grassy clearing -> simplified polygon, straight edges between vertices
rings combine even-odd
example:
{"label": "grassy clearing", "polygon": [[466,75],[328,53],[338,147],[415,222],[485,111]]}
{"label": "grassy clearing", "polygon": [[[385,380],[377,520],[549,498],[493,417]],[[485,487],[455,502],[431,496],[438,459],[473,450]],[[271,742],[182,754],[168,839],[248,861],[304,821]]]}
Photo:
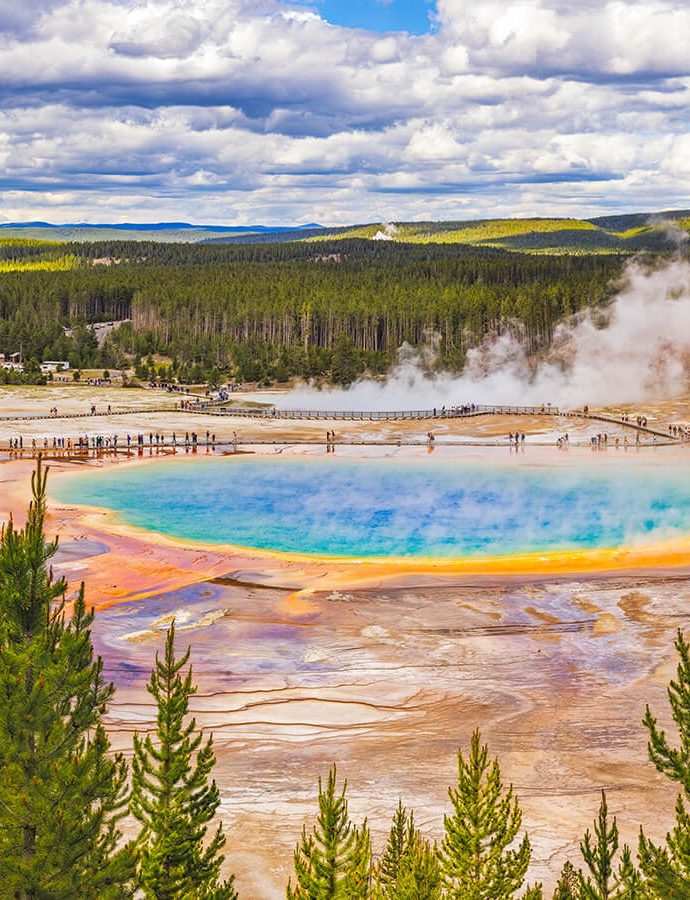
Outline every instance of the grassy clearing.
{"label": "grassy clearing", "polygon": [[18,259],[0,260],[0,273],[20,272],[43,271],[56,272],[69,270],[77,267],[80,261],[76,256],[67,254],[51,259]]}
{"label": "grassy clearing", "polygon": [[[347,239],[373,239],[378,232],[383,230],[385,226],[381,224],[360,225],[336,234],[313,235],[303,240],[307,243],[329,241]],[[396,239],[401,239],[397,236]]]}
{"label": "grassy clearing", "polygon": [[622,240],[628,240],[649,232],[653,230],[653,227],[644,225],[644,226],[634,227],[622,232],[614,232],[613,234],[618,238]]}
{"label": "grassy clearing", "polygon": [[422,242],[431,241],[449,243],[487,244],[507,238],[530,234],[549,234],[561,231],[598,231],[597,227],[583,220],[565,219],[543,219],[517,220],[490,220],[455,229],[426,232],[418,229],[411,239]]}
{"label": "grassy clearing", "polygon": [[[649,222],[643,223],[631,222],[631,226],[623,231],[581,219],[531,218],[527,219],[498,219],[457,222],[394,223],[394,227],[377,224],[357,226],[327,237],[332,241],[355,238],[371,239],[384,230],[395,242],[423,244],[435,243],[487,247],[517,252],[541,254],[626,254],[644,250],[660,251],[666,248],[667,241],[664,229]],[[678,217],[675,221],[683,230],[690,231],[690,217]],[[315,236],[312,240],[324,240],[326,237]],[[623,222],[615,224],[620,230]]]}
{"label": "grassy clearing", "polygon": [[[486,245],[507,238],[530,234],[549,234],[561,231],[597,232],[601,230],[591,223],[583,220],[571,219],[498,219],[464,223],[397,223],[386,232],[397,242],[420,243],[454,243],[474,245]],[[370,224],[349,229],[337,235],[330,235],[328,240],[357,239],[372,239],[387,227],[382,224]],[[322,240],[318,235],[308,240]]]}
{"label": "grassy clearing", "polygon": [[0,248],[27,248],[31,249],[48,248],[59,246],[62,242],[37,239],[33,239],[9,237],[0,237]]}

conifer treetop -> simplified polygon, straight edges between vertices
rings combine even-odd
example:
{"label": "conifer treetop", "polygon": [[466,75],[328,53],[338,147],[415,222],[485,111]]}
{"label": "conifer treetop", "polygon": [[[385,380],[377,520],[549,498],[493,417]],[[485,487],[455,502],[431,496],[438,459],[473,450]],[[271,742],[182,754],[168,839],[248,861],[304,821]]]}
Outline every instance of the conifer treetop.
{"label": "conifer treetop", "polygon": [[369,900],[371,876],[371,850],[369,830],[366,821],[359,829],[350,821],[346,796],[347,784],[346,779],[341,790],[337,790],[337,770],[334,764],[329,772],[325,788],[319,777],[317,821],[309,834],[305,825],[294,855],[295,884],[290,880],[287,890],[288,900],[327,900],[331,898],[352,898],[356,900]]}
{"label": "conifer treetop", "polygon": [[216,762],[212,737],[204,741],[203,733],[196,731],[196,720],[189,716],[189,698],[196,692],[191,667],[183,673],[189,659],[189,649],[177,660],[175,656],[175,627],[173,623],[167,633],[163,658],[157,654],[147,689],[156,701],[157,715],[155,734],[135,735],[130,810],[142,826],[136,842],[138,883],[147,896],[159,900],[185,900],[189,897],[218,900],[231,900],[236,897],[233,877],[226,882],[220,881],[220,872],[224,859],[222,853],[226,840],[220,823],[211,838],[207,839],[209,825],[215,816],[220,802],[219,789],[209,776]]}
{"label": "conifer treetop", "polygon": [[504,791],[498,760],[489,762],[487,745],[482,745],[479,729],[472,734],[469,758],[465,759],[462,752],[458,751],[458,775],[457,786],[448,788],[453,812],[444,817],[445,831],[440,853],[447,897],[453,900],[499,900],[513,896],[523,885],[531,854],[530,842],[526,834],[515,846],[522,823],[522,814],[511,785]]}
{"label": "conifer treetop", "polygon": [[655,845],[640,828],[638,853],[645,886],[650,896],[673,900],[690,897],[690,816],[687,805],[690,795],[690,646],[679,629],[675,643],[678,659],[676,678],[670,682],[667,692],[673,720],[678,733],[678,745],[674,747],[648,706],[643,721],[649,735],[648,750],[649,758],[658,771],[682,787],[676,800],[674,826],[666,837],[665,846]]}
{"label": "conifer treetop", "polygon": [[64,579],[55,579],[48,563],[57,550],[58,540],[46,541],[44,532],[47,473],[40,458],[32,478],[32,499],[24,528],[16,529],[11,518],[0,534],[0,854],[3,891],[18,898],[65,897],[123,898],[130,895],[132,867],[130,848],[120,846],[119,820],[125,815],[127,796],[127,767],[121,754],[112,755],[102,720],[114,688],[104,681],[102,660],[94,657],[91,634],[94,610],[87,610],[83,584],[67,615]]}

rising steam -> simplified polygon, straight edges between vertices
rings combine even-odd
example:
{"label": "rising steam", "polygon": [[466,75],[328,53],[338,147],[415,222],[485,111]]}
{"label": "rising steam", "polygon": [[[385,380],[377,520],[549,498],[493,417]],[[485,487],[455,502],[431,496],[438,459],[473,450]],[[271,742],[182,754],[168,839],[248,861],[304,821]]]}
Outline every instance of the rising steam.
{"label": "rising steam", "polygon": [[373,237],[373,240],[380,241],[380,240],[387,241],[393,241],[398,233],[398,229],[396,225],[392,223],[389,223],[384,225],[382,230],[378,230]]}
{"label": "rising steam", "polygon": [[538,404],[545,403],[574,408],[587,403],[598,406],[659,400],[683,394],[690,384],[690,264],[678,260],[653,270],[635,262],[627,266],[623,286],[607,310],[581,314],[557,327],[551,349],[536,364],[528,359],[523,345],[507,333],[470,351],[462,376],[428,375],[418,354],[404,348],[396,365],[385,382],[362,380],[345,389],[320,390],[306,386],[290,392],[279,406],[342,409],[407,409],[467,403],[490,404]]}

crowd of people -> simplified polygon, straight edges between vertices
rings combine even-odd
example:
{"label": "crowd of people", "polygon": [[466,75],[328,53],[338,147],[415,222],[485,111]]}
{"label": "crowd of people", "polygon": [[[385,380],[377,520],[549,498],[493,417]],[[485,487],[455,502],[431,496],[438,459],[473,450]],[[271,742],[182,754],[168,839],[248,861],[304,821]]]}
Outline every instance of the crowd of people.
{"label": "crowd of people", "polygon": [[[205,388],[205,396],[214,401],[225,401],[230,398],[230,394],[240,389],[242,385],[235,383],[231,383],[216,389],[210,388]],[[151,380],[145,386],[150,389],[164,390],[169,393],[179,393],[188,394],[192,392],[192,386],[185,384],[181,384]],[[197,386],[194,390],[200,390]]]}
{"label": "crowd of people", "polygon": [[[637,427],[648,428],[648,418],[643,415],[637,415],[634,420]],[[620,417],[621,422],[625,424],[631,424],[632,418],[629,413],[622,413]]]}
{"label": "crowd of people", "polygon": [[[596,435],[592,435],[590,439],[590,445],[593,450],[598,450],[607,449],[608,445],[608,433],[597,433]],[[639,443],[639,432],[637,438]],[[617,437],[615,441],[619,441]],[[626,438],[626,444],[627,442],[627,436]]]}
{"label": "crowd of people", "polygon": [[[473,403],[469,404],[464,404],[452,406],[448,409],[444,406],[441,409],[442,415],[469,415],[477,411],[477,406]],[[434,409],[434,415],[436,415],[436,409]]]}
{"label": "crowd of people", "polygon": [[[610,443],[612,443],[615,449],[620,449],[621,445],[626,450],[630,445],[630,440],[627,434],[623,436],[622,442],[620,436],[615,436],[611,442],[607,433],[601,433],[592,436],[590,439],[590,446],[593,451],[604,451],[608,449]],[[635,436],[634,446],[639,446],[641,442],[639,430]],[[652,439],[653,444],[657,444],[657,437],[655,434]]]}
{"label": "crowd of people", "polygon": [[[95,435],[83,434],[76,437],[49,436],[29,439],[31,451],[51,450],[60,451],[114,451],[136,447],[141,450],[147,446],[151,449],[175,448],[179,446],[196,449],[204,440],[195,430],[168,434],[157,432],[117,435]],[[588,439],[593,450],[606,450],[610,444],[627,448],[634,441],[626,434],[622,437],[614,436],[610,442],[608,433],[597,433]],[[635,430],[634,445],[640,445],[642,430],[649,429],[648,418],[642,414],[634,415],[623,411],[620,415],[620,423]],[[472,402],[449,407],[441,406],[440,411],[442,417],[448,417],[472,414],[482,409]],[[668,437],[675,440],[690,441],[690,426],[683,424],[668,424]],[[180,410],[193,412],[203,410],[207,404],[201,397],[191,398],[181,398],[179,405]],[[524,450],[526,439],[525,432],[511,432],[507,435],[510,448]],[[9,438],[9,448],[13,451],[23,451],[30,448],[23,436]],[[234,386],[229,386],[209,395],[213,401],[227,400]],[[89,415],[108,415],[112,413],[111,404],[100,409],[92,402],[88,407]],[[335,452],[336,433],[329,430],[326,434],[326,449],[328,453]],[[562,451],[570,448],[570,436],[566,433],[556,438],[556,446]],[[215,448],[218,443],[215,433],[206,430],[205,447]],[[427,445],[432,449],[435,444],[435,433],[429,430],[426,434]],[[237,433],[233,431],[232,440],[220,443],[226,445],[231,443],[236,452],[238,443]],[[57,405],[49,409],[50,417],[59,417],[59,411]],[[182,386],[169,385],[170,390],[183,390]],[[589,416],[589,406],[583,406],[583,413]],[[438,410],[434,407],[433,415],[438,417]],[[655,435],[653,443],[658,443]]]}
{"label": "crowd of people", "polygon": [[181,400],[179,406],[180,410],[189,412],[192,411],[203,410],[206,408],[207,404],[198,398],[195,398],[191,400]]}
{"label": "crowd of people", "polygon": [[[130,451],[134,446],[141,450],[147,446],[151,449],[175,448],[179,446],[195,449],[200,445],[214,449],[218,443],[216,434],[206,430],[205,440],[194,431],[187,431],[178,435],[176,431],[169,435],[157,432],[141,433],[134,434],[128,433],[122,437],[118,434],[110,435],[82,434],[75,437],[55,436],[38,438],[32,436],[30,444],[25,442],[22,435],[9,438],[9,450],[14,451],[22,451],[29,449],[33,452],[50,450],[57,451],[77,451],[96,450],[115,451],[126,448]],[[233,446],[236,450],[238,441],[237,435],[233,432]]]}
{"label": "crowd of people", "polygon": [[685,441],[690,440],[690,427],[686,425],[674,424],[670,424],[668,427],[669,434],[674,438]]}

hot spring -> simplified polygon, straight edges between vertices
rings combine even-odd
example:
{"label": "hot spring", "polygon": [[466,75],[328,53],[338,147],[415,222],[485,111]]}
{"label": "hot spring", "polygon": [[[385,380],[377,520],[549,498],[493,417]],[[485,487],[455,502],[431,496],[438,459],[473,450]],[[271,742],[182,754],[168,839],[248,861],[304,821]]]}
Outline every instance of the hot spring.
{"label": "hot spring", "polygon": [[406,459],[286,458],[243,456],[134,464],[63,476],[53,482],[53,494],[60,502],[104,508],[115,512],[122,523],[188,541],[333,557],[475,558],[649,545],[690,535],[690,466],[684,463],[637,462],[628,459],[574,460],[565,464],[530,464],[527,457],[512,457],[503,461],[424,458]]}

